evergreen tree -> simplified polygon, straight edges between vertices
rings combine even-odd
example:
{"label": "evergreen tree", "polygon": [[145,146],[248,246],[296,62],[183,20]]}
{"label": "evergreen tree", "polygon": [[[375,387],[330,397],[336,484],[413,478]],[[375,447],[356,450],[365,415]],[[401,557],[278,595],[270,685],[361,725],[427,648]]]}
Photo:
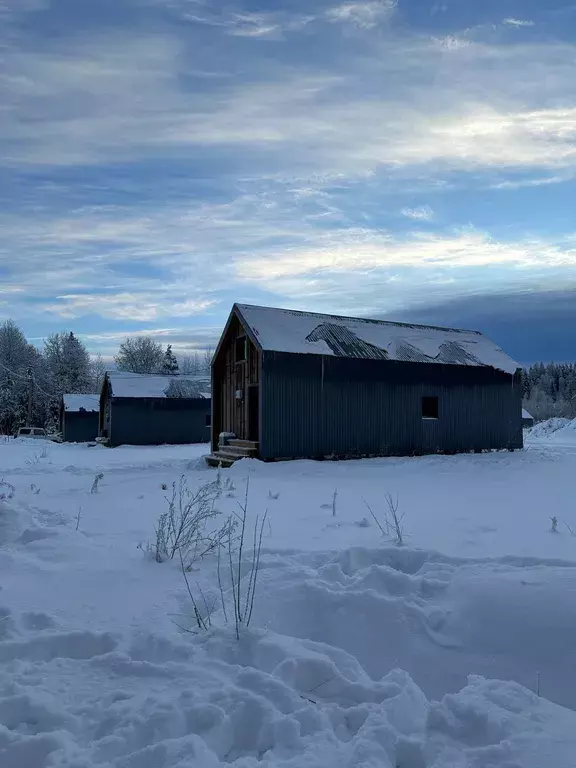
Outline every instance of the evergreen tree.
{"label": "evergreen tree", "polygon": [[91,367],[90,356],[82,342],[72,332],[51,334],[45,342],[44,356],[51,374],[53,384],[52,389],[57,396],[66,393],[79,393],[91,391]]}
{"label": "evergreen tree", "polygon": [[176,357],[172,351],[172,346],[169,344],[164,355],[161,372],[165,375],[179,375],[179,370],[178,361]]}

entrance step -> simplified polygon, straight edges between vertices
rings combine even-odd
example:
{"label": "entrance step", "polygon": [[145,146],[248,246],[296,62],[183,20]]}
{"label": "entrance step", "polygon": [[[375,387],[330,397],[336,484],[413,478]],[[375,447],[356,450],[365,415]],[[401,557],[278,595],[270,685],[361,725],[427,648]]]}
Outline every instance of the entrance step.
{"label": "entrance step", "polygon": [[234,462],[243,458],[256,458],[258,451],[258,443],[253,441],[247,441],[234,439],[229,441],[225,446],[219,446],[218,450],[206,457],[206,460],[209,466],[218,466],[227,467],[231,466]]}
{"label": "entrance step", "polygon": [[257,452],[259,443],[256,441],[247,440],[235,438],[232,438],[228,440],[226,447],[242,448],[251,450]]}

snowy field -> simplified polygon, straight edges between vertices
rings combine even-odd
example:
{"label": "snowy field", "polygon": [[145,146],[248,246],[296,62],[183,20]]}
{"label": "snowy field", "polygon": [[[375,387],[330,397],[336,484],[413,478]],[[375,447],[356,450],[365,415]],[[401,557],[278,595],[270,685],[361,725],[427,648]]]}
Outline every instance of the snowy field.
{"label": "snowy field", "polygon": [[[13,440],[0,442],[0,628],[0,768],[255,768],[573,768],[576,764],[576,554],[576,430],[572,422],[535,426],[523,452],[401,459],[263,464],[247,459],[220,473],[222,492],[216,503],[223,520],[243,501],[247,477],[250,481],[243,595],[249,582],[253,524],[267,512],[252,623],[237,638],[232,624],[226,625],[220,605],[217,559],[213,554],[194,566],[188,577],[193,593],[214,608],[211,630],[193,634],[192,606],[178,559],[158,564],[146,550],[173,483],[184,476],[191,490],[219,476],[201,460],[207,446],[114,449]],[[381,534],[366,504],[384,524],[387,492],[397,499],[404,529],[404,546]],[[222,589],[227,601],[231,594],[225,564]],[[98,473],[103,473],[96,493],[89,492]]]}

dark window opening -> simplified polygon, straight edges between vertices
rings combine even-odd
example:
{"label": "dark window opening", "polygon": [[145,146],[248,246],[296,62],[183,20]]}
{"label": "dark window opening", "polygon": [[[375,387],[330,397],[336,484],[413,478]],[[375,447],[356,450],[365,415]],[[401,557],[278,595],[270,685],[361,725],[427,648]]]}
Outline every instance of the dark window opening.
{"label": "dark window opening", "polygon": [[247,357],[247,340],[245,336],[243,336],[236,339],[235,344],[235,362],[237,363],[246,361]]}
{"label": "dark window opening", "polygon": [[211,425],[211,414],[207,414],[205,417],[205,425],[206,427],[210,427]]}
{"label": "dark window opening", "polygon": [[422,419],[439,419],[439,410],[438,397],[432,396],[427,396],[422,398],[421,404],[422,410]]}

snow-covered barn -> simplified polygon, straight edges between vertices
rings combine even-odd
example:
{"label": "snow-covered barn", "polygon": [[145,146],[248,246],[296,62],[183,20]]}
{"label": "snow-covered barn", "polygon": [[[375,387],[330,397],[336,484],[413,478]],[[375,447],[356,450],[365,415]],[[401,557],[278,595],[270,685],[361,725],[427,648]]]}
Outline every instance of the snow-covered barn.
{"label": "snow-covered barn", "polygon": [[178,375],[167,376],[138,374],[126,372],[111,371],[106,373],[100,398],[100,415],[99,434],[111,447],[123,444],[144,445],[178,444],[208,442],[210,438],[211,403],[210,396],[210,380],[203,378]]}
{"label": "snow-covered barn", "polygon": [[60,428],[64,441],[71,442],[87,442],[97,439],[99,427],[99,406],[100,398],[98,394],[63,394],[60,409]]}
{"label": "snow-covered barn", "polygon": [[522,447],[520,366],[480,332],[327,315],[246,305],[234,305],[213,359],[212,372],[212,463],[230,461],[242,455],[260,456],[263,460],[336,456],[399,455]]}

